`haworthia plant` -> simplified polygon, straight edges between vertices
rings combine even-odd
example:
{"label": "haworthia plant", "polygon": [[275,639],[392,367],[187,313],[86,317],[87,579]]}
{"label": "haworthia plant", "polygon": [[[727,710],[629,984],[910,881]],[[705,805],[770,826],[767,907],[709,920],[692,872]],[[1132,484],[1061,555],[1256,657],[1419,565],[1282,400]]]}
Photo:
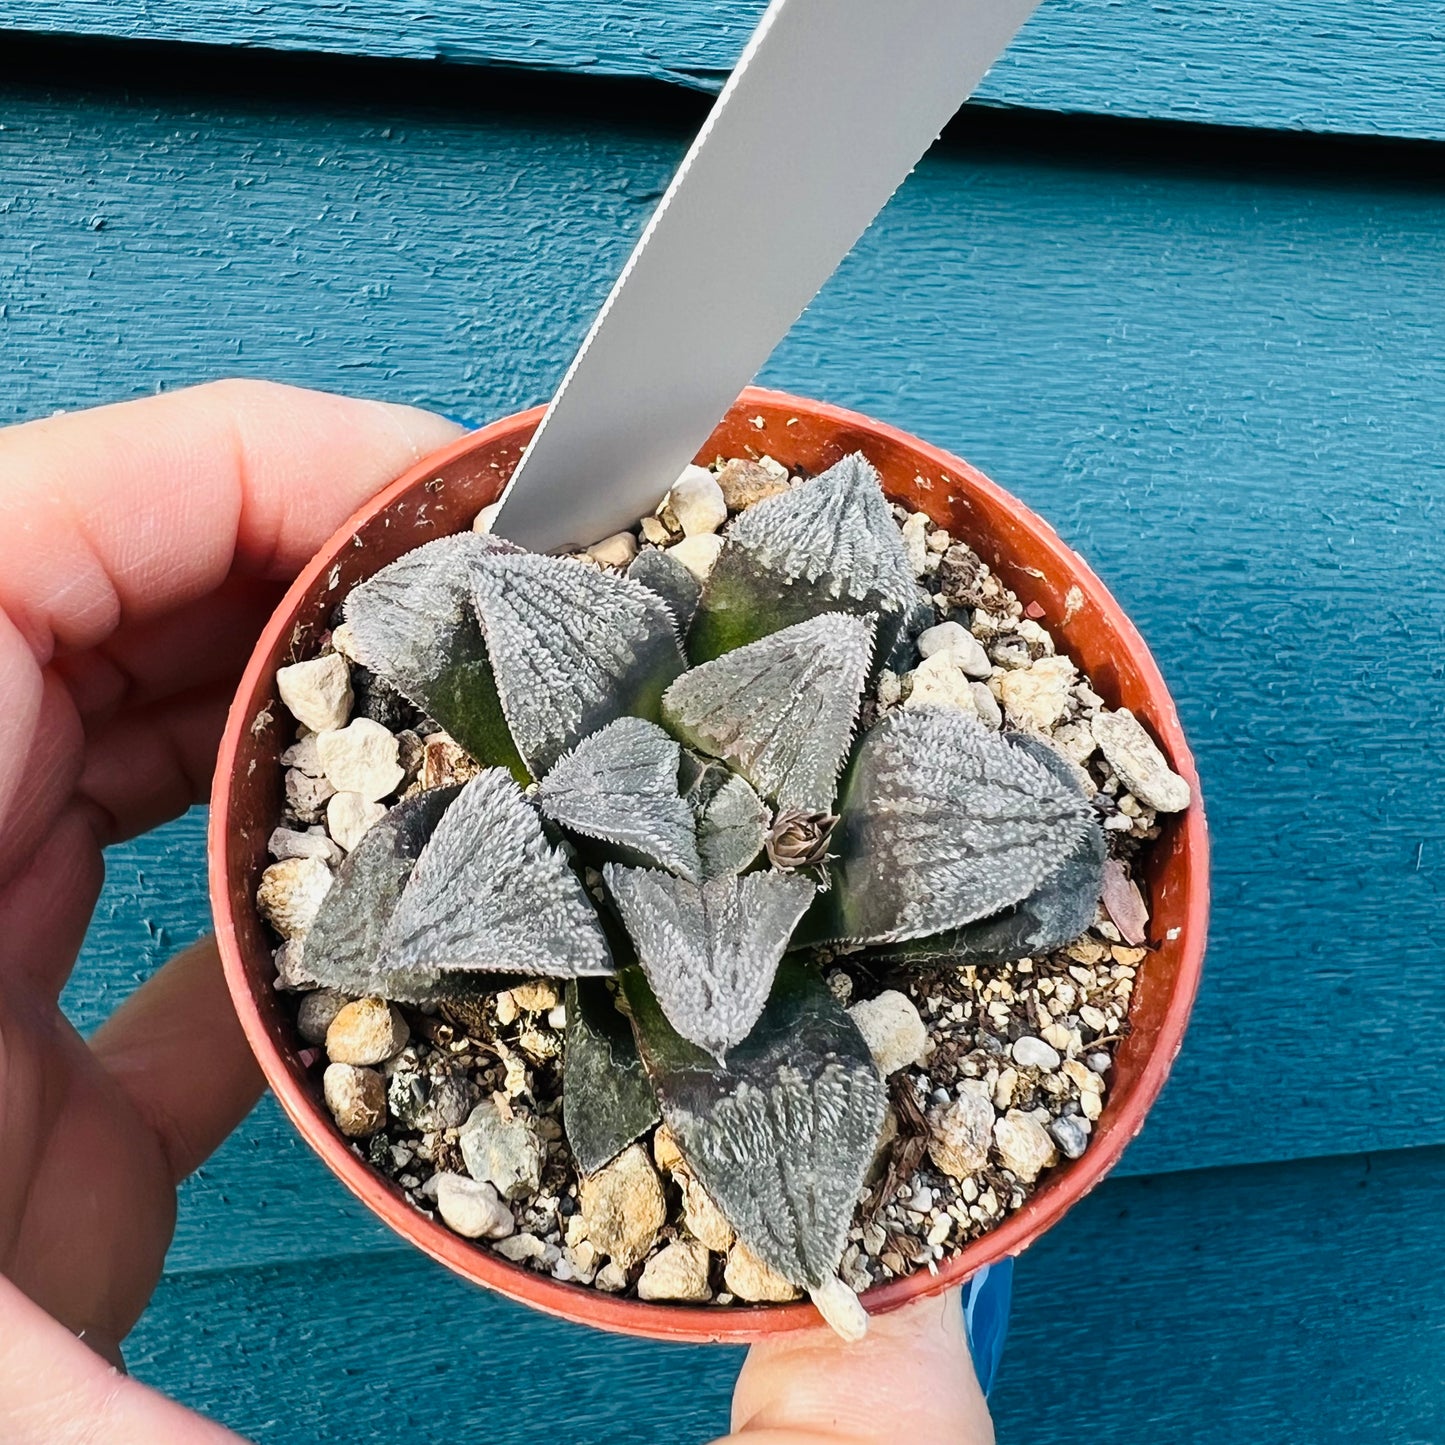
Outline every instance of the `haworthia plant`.
{"label": "haworthia plant", "polygon": [[1039,742],[992,733],[957,711],[895,711],[857,735],[868,675],[893,647],[910,648],[925,606],[873,467],[855,454],[819,477],[757,504],[729,526],[718,562],[702,593],[673,557],[645,549],[622,576],[469,534],[423,545],[354,590],[345,608],[359,659],[431,715],[485,767],[464,786],[419,792],[395,806],[349,854],[305,944],[305,964],[320,983],[429,1006],[512,973],[568,979],[563,1122],[578,1166],[592,1174],[665,1117],[690,1167],[747,1246],[798,1287],[832,1291],[847,1230],[883,1126],[885,1088],[861,1036],[825,986],[810,943],[864,945],[900,962],[1012,956],[1070,941],[1091,921],[1099,892],[1104,839],[1066,761]]}

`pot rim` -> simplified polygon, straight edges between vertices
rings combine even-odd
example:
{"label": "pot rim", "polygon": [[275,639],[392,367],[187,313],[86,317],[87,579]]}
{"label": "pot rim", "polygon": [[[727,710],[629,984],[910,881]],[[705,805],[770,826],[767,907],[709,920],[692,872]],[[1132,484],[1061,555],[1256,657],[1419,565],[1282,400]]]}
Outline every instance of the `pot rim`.
{"label": "pot rim", "polygon": [[[534,1272],[456,1234],[412,1206],[402,1193],[358,1155],[279,1050],[263,1019],[257,993],[272,986],[248,969],[230,902],[234,852],[231,834],[231,784],[243,740],[255,714],[254,698],[270,687],[269,657],[314,586],[363,525],[405,493],[469,452],[535,427],[546,408],[539,406],[503,418],[458,439],[418,462],[349,517],[299,574],[259,637],[230,709],[217,760],[208,830],[209,884],[218,945],[228,986],[246,1037],[274,1094],[296,1129],[346,1187],[396,1232],[459,1275],[554,1316],[617,1333],[668,1341],[745,1343],[778,1333],[818,1326],[821,1318],[807,1300],[781,1305],[659,1304],[621,1298]],[[1044,520],[966,462],[899,429],[835,405],[758,387],[747,387],[733,408],[760,405],[800,411],[838,431],[902,448],[1014,516],[1059,575],[1074,581],[1129,653],[1149,695],[1151,724],[1172,767],[1189,782],[1195,800],[1182,818],[1181,870],[1188,897],[1177,972],[1152,1050],[1108,1131],[1100,1131],[1080,1158],[1057,1166],[1046,1183],[1000,1224],[941,1261],[935,1275],[926,1269],[865,1291],[860,1298],[870,1313],[884,1313],[959,1284],[989,1263],[1020,1253],[1103,1179],[1141,1129],[1181,1046],[1202,970],[1208,919],[1208,833],[1197,771],[1168,688],[1143,638],[1099,578]]]}

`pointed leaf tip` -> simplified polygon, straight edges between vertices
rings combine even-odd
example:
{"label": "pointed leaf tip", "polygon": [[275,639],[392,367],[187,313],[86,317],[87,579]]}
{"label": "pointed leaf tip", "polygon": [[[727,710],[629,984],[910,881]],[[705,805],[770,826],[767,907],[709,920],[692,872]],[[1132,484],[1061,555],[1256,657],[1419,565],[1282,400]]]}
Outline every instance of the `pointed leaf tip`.
{"label": "pointed leaf tip", "polygon": [[830,897],[837,936],[864,942],[892,942],[925,937],[995,914],[1025,898],[1062,864],[1085,837],[1093,818],[1085,801],[1035,759],[969,717],[951,710],[920,709],[890,713],[863,740],[849,775],[833,843],[837,884]]}
{"label": "pointed leaf tip", "polygon": [[630,716],[616,721],[580,743],[560,760],[539,785],[539,802],[546,816],[574,832],[623,847],[691,881],[697,881],[700,869],[693,812],[679,794],[680,746],[656,724]]}
{"label": "pointed leaf tip", "polygon": [[689,639],[689,653],[697,660],[713,659],[762,636],[826,610],[881,614],[880,643],[885,653],[891,648],[902,617],[920,596],[899,530],[894,522],[876,471],[861,454],[855,452],[815,479],[754,505],[734,520],[704,590]]}
{"label": "pointed leaf tip", "polygon": [[661,693],[685,666],[671,614],[665,602],[643,585],[573,560],[522,552],[497,552],[475,559],[471,568],[472,594],[504,709],[519,751],[535,775],[546,773],[565,751],[623,714],[656,719]]}
{"label": "pointed leaf tip", "polygon": [[666,549],[650,546],[641,551],[627,569],[627,577],[654,592],[664,601],[672,613],[679,637],[685,637],[697,608],[701,587],[694,575]]}
{"label": "pointed leaf tip", "polygon": [[[741,873],[758,855],[767,840],[770,823],[770,813],[747,780],[735,774],[728,774],[726,780],[699,808],[697,818],[697,841],[703,880],[710,879],[728,873]],[[721,772],[721,765],[713,764]]]}
{"label": "pointed leaf tip", "polygon": [[822,1289],[836,1271],[868,1167],[876,1152],[886,1105],[886,1090],[860,1033],[828,989],[818,970],[787,957],[781,964],[766,1009],[747,1039],[730,1052],[725,1067],[678,1035],[637,969],[624,970],[621,981],[634,1017],[639,1044],[666,1120],[693,1172],[747,1246],[771,1268],[795,1284]]}
{"label": "pointed leaf tip", "polygon": [[566,994],[567,1030],[565,1052],[563,1122],[569,1146],[583,1174],[593,1174],[656,1123],[660,1117],[655,1095],[638,1053],[632,1027],[616,1006],[608,984],[599,978],[569,981]]}
{"label": "pointed leaf tip", "polygon": [[815,885],[800,876],[769,872],[720,876],[699,887],[659,872],[607,866],[604,876],[643,969],[665,1015],[681,1035],[719,1057],[746,1038],[766,1004],[777,966],[788,946],[792,932],[813,898]]}
{"label": "pointed leaf tip", "polygon": [[873,621],[833,611],[781,630],[683,674],[663,695],[662,711],[666,724],[689,744],[727,761],[763,795],[784,809],[826,813],[832,805],[841,766],[850,742],[872,650]]}
{"label": "pointed leaf tip", "polygon": [[356,996],[380,995],[400,1002],[427,1003],[444,993],[435,970],[386,968],[381,962],[381,950],[388,926],[417,859],[461,789],[458,785],[424,791],[395,805],[363,835],[344,860],[303,944],[305,967],[320,984]]}
{"label": "pointed leaf tip", "polygon": [[479,559],[510,549],[510,544],[472,532],[435,539],[409,552],[351,590],[342,609],[359,659],[437,721],[480,763],[507,768],[521,780],[527,775],[503,714],[487,651],[471,602],[471,571]]}
{"label": "pointed leaf tip", "polygon": [[560,851],[549,845],[537,813],[506,772],[489,768],[466,784],[422,851],[391,920],[382,951],[386,967],[439,972],[509,972],[556,977],[609,974],[613,971],[605,936],[584,888]]}

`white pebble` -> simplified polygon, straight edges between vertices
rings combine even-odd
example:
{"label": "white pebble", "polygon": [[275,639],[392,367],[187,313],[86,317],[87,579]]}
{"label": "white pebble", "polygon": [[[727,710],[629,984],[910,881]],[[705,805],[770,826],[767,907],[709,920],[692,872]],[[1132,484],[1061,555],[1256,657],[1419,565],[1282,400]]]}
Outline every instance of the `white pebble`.
{"label": "white pebble", "polygon": [[482,508],[474,519],[472,530],[478,533],[486,534],[490,532],[496,518],[501,510],[501,502],[497,501]]}
{"label": "white pebble", "polygon": [[377,1132],[386,1121],[386,1086],[382,1076],[374,1070],[342,1063],[331,1063],[323,1073],[323,1093],[325,1101],[343,1134],[352,1138],[365,1138]]}
{"label": "white pebble", "polygon": [[971,633],[956,621],[946,621],[927,629],[918,636],[917,643],[921,657],[925,659],[941,654],[949,655],[958,667],[971,678],[984,679],[991,675],[992,667],[983,646]]}
{"label": "white pebble", "polygon": [[355,847],[365,833],[386,814],[387,810],[383,804],[369,801],[356,792],[337,792],[328,800],[326,812],[327,828],[333,841],[348,852]]}
{"label": "white pebble", "polygon": [[636,538],[629,531],[619,531],[587,548],[587,554],[596,562],[605,567],[624,568],[637,556],[638,546]]}
{"label": "white pebble", "polygon": [[257,895],[257,909],[284,939],[302,936],[310,927],[333,881],[333,875],[325,863],[318,858],[302,857],[288,859],[272,864],[263,872]]}
{"label": "white pebble", "polygon": [[914,512],[907,518],[901,529],[901,535],[910,566],[916,578],[928,571],[929,556],[927,545],[927,537],[932,525],[926,513]]}
{"label": "white pebble", "polygon": [[668,549],[671,556],[684,565],[698,582],[705,582],[712,569],[723,546],[723,539],[715,534],[702,534],[687,537]]}
{"label": "white pebble", "polygon": [[276,827],[268,840],[268,851],[273,858],[279,861],[291,858],[317,858],[331,866],[338,866],[344,857],[340,848],[322,831],[298,831],[283,827]]}
{"label": "white pebble", "polygon": [[1170,768],[1161,751],[1130,710],[1120,709],[1114,712],[1101,712],[1091,720],[1092,733],[1117,776],[1138,799],[1158,812],[1177,812],[1186,809],[1191,801],[1190,785]]}
{"label": "white pebble", "polygon": [[920,1062],[928,1046],[928,1033],[917,1008],[907,996],[896,990],[887,990],[873,999],[861,1001],[848,1009],[849,1016],[865,1040],[881,1074],[886,1077],[900,1069]]}
{"label": "white pebble", "polygon": [[1067,657],[1042,657],[1028,667],[1004,673],[997,681],[998,695],[1009,717],[1017,726],[1046,733],[1062,718],[1068,706],[1069,692],[1075,677],[1075,666]]}
{"label": "white pebble", "polygon": [[679,1240],[669,1244],[646,1261],[637,1285],[638,1298],[649,1301],[670,1300],[674,1301],[701,1302],[710,1298],[711,1292],[708,1283],[709,1252],[705,1245],[693,1241]]}
{"label": "white pebble", "polygon": [[515,1223],[511,1210],[504,1204],[491,1184],[474,1180],[463,1175],[440,1171],[436,1176],[435,1195],[439,1213],[446,1224],[457,1233],[468,1238],[504,1239],[515,1232]]}
{"label": "white pebble", "polygon": [[925,660],[908,675],[911,685],[911,691],[903,706],[907,709],[926,707],[952,708],[974,716],[977,711],[971,683],[949,653],[937,653]]}
{"label": "white pebble", "polygon": [[1031,1183],[1042,1170],[1056,1162],[1057,1153],[1052,1139],[1036,1118],[1017,1110],[1011,1110],[1002,1118],[997,1120],[993,1127],[994,1141],[1003,1165],[1014,1173],[1021,1182]]}
{"label": "white pebble", "polygon": [[404,772],[400,765],[398,740],[387,728],[368,718],[358,718],[344,727],[321,732],[317,739],[318,751],[326,778],[338,792],[354,792],[367,801],[377,801],[395,790],[403,782]]}
{"label": "white pebble", "polygon": [[281,700],[296,719],[316,732],[343,727],[354,703],[349,669],[343,657],[333,654],[279,668],[275,677]]}
{"label": "white pebble", "polygon": [[855,1343],[863,1339],[867,1333],[868,1321],[867,1314],[857,1296],[841,1279],[830,1277],[824,1284],[809,1291],[813,1303],[829,1326],[846,1342]]}
{"label": "white pebble", "polygon": [[721,487],[709,469],[693,465],[685,469],[669,492],[666,505],[687,537],[714,534],[727,518],[727,507]]}
{"label": "white pebble", "polygon": [[1024,1035],[1013,1043],[1011,1051],[1014,1061],[1022,1067],[1032,1067],[1051,1071],[1057,1069],[1061,1062],[1059,1053],[1052,1047],[1041,1039],[1031,1035]]}

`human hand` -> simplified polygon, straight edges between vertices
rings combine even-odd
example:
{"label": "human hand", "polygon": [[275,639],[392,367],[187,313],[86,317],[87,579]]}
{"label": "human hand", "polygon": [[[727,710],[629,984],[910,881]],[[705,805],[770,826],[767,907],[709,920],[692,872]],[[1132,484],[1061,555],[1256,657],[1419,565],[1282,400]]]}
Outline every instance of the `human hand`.
{"label": "human hand", "polygon": [[256,383],[229,382],[0,431],[0,1161],[0,1437],[10,1445],[233,1443],[236,1438],[109,1368],[156,1284],[175,1221],[175,1188],[252,1108],[262,1081],[231,1009],[212,942],[187,950],[144,984],[86,1044],[57,1007],[103,880],[102,846],[150,828],[205,797],[226,709],[245,659],[288,580],[357,505],[460,428],[424,412]]}
{"label": "human hand", "polygon": [[[240,1445],[236,1436],[117,1372],[119,1346],[155,1287],[175,1221],[175,1187],[246,1116],[262,1083],[230,1006],[213,942],[184,951],[139,988],[86,1043],[58,1009],[103,878],[101,847],[155,826],[205,797],[227,705],[254,640],[290,578],[359,503],[459,429],[429,413],[257,383],[230,382],[0,430],[0,1160],[0,1440],[16,1445]],[[755,1347],[737,1384],[731,1445],[982,1445],[993,1438],[966,1347],[956,1295],[877,1319],[863,1345],[843,1347],[824,1329]]]}

